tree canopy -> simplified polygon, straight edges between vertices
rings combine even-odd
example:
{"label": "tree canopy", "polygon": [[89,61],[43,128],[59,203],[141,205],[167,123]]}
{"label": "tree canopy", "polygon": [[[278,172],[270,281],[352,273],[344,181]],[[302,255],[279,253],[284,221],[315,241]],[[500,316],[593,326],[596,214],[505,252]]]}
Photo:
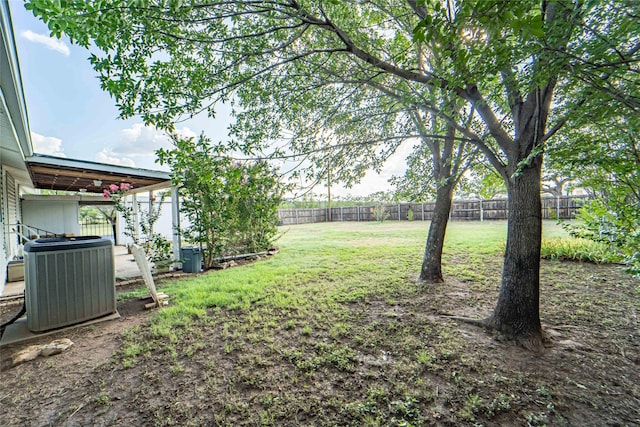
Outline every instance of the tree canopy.
{"label": "tree canopy", "polygon": [[[337,149],[332,158],[343,159],[344,179],[362,172],[362,168],[378,164],[407,134],[407,111],[413,110],[436,115],[479,149],[505,181],[509,195],[509,224],[502,284],[497,306],[487,324],[538,347],[542,338],[539,316],[540,186],[543,152],[548,143],[571,119],[600,106],[593,99],[611,99],[637,112],[640,35],[638,2],[524,0],[516,2],[473,0],[374,0],[366,2],[318,1],[227,1],[141,0],[83,1],[31,0],[26,6],[45,21],[54,35],[67,34],[73,41],[87,47],[95,46],[91,60],[105,90],[114,96],[123,117],[140,114],[146,122],[170,129],[175,121],[205,111],[214,116],[217,102],[232,102],[239,120],[232,132],[243,137],[234,144],[246,152],[255,152],[289,132],[286,150],[305,155]],[[473,126],[466,126],[461,111],[475,111]],[[441,93],[450,101],[443,108]]]}
{"label": "tree canopy", "polygon": [[[489,133],[500,145],[483,149],[498,169],[510,162],[504,157],[529,119],[526,113],[518,120],[513,118],[553,94],[537,90],[545,85],[557,92],[554,120],[549,136],[587,101],[574,95],[588,85],[591,90],[624,98],[632,105],[638,105],[638,89],[629,84],[624,71],[637,63],[638,29],[633,23],[638,12],[635,2],[586,2],[575,6],[569,2],[521,1],[517,2],[451,1],[294,2],[216,2],[152,0],[68,1],[62,8],[55,0],[32,0],[26,5],[47,23],[54,35],[66,34],[75,42],[94,49],[91,59],[105,89],[114,96],[123,117],[140,114],[147,123],[170,128],[173,122],[204,111],[214,115],[217,101],[233,102],[243,124],[234,128],[246,150],[289,133],[290,151],[307,153],[353,135],[354,126],[359,132],[369,132],[352,151],[344,149],[345,166],[351,165],[355,151],[361,161],[377,156],[378,163],[398,144],[388,143],[398,135],[388,129],[405,123],[369,114],[372,103],[387,111],[414,106],[433,111],[438,104],[432,96],[432,88],[443,88],[477,107],[483,122],[478,132],[465,132],[466,137],[485,144]],[[378,94],[362,90],[365,85],[385,91],[396,99],[381,101]],[[365,147],[366,143],[385,141],[377,151]],[[373,160],[362,167],[376,166]],[[528,154],[535,147],[524,147]]]}

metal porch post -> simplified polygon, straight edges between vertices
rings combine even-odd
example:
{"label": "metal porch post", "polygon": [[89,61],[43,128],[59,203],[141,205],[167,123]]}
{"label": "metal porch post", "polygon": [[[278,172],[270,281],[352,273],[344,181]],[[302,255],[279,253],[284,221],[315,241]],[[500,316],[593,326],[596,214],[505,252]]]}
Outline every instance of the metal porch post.
{"label": "metal porch post", "polygon": [[179,215],[179,203],[180,205],[178,188],[172,185],[171,190],[172,216],[172,227],[173,249],[173,258],[176,263],[178,263],[180,259],[181,245],[180,220]]}

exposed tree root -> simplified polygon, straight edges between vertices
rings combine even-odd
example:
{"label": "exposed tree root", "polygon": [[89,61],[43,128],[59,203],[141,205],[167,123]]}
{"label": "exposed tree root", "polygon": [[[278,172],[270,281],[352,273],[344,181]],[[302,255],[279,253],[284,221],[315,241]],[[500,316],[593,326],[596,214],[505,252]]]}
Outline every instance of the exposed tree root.
{"label": "exposed tree root", "polygon": [[437,277],[423,278],[419,275],[416,280],[417,283],[421,285],[433,285],[445,283],[443,277]]}
{"label": "exposed tree root", "polygon": [[530,351],[534,352],[538,354],[543,354],[546,350],[544,334],[540,333],[538,334],[532,334],[528,336],[522,337],[516,337],[514,338],[517,343],[526,349]]}
{"label": "exposed tree root", "polygon": [[455,320],[496,332],[508,340],[513,342],[522,347],[537,354],[541,354],[545,352],[545,344],[548,343],[542,332],[538,333],[531,333],[520,336],[500,329],[494,324],[491,316],[483,319],[471,318],[445,314],[439,314],[450,319]]}
{"label": "exposed tree root", "polygon": [[464,317],[446,314],[441,314],[441,316],[446,317],[450,319],[459,321],[476,326],[485,328],[492,329],[488,322],[489,318],[481,319]]}

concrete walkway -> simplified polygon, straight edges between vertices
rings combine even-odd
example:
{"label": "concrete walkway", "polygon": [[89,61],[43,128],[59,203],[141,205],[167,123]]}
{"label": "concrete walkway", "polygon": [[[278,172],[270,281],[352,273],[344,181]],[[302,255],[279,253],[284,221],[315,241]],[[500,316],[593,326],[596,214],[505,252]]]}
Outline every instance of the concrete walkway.
{"label": "concrete walkway", "polygon": [[138,267],[132,254],[127,253],[127,250],[125,246],[114,246],[115,273],[116,281],[122,281],[140,277],[142,275]]}
{"label": "concrete walkway", "polygon": [[[123,281],[141,277],[141,274],[136,263],[132,255],[127,253],[127,250],[125,246],[114,246],[115,275],[116,281]],[[0,297],[6,297],[22,295],[24,291],[24,281],[19,281],[15,282],[10,282],[6,283]]]}

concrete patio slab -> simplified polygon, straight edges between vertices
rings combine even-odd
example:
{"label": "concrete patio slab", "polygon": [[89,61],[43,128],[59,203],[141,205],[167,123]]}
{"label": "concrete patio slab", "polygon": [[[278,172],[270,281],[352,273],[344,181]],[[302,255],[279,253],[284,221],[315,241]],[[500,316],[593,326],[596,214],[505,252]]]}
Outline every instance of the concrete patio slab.
{"label": "concrete patio slab", "polygon": [[35,333],[29,330],[27,326],[27,321],[26,317],[23,317],[12,324],[7,326],[0,340],[0,347],[12,344],[24,342],[70,330],[106,321],[118,319],[121,317],[120,316],[118,312],[95,319],[61,328],[56,329],[39,333]]}

